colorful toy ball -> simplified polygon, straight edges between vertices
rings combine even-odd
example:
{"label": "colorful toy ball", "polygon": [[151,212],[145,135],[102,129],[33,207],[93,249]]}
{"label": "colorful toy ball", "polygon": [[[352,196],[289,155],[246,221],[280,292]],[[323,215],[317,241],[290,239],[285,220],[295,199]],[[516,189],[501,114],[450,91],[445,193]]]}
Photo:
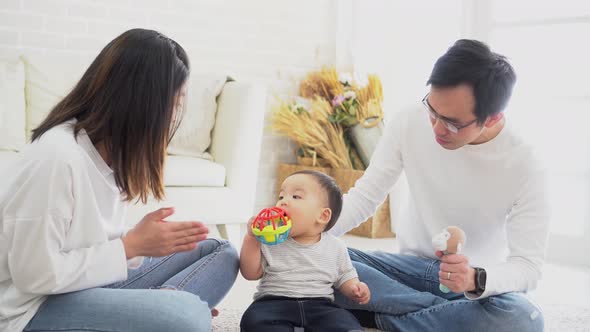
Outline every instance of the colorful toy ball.
{"label": "colorful toy ball", "polygon": [[262,209],[252,223],[252,231],[255,236],[261,243],[269,245],[275,245],[284,242],[288,237],[292,225],[291,220],[286,211],[278,207]]}

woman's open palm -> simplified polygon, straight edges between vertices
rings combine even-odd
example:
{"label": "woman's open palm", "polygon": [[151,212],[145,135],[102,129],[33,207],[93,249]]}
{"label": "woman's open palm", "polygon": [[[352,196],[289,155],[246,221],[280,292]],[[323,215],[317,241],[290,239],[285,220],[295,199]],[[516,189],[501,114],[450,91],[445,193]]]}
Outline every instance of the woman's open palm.
{"label": "woman's open palm", "polygon": [[208,229],[203,223],[194,221],[180,222],[170,222],[163,220],[174,213],[174,208],[162,208],[148,214],[132,229],[127,233],[123,240],[125,246],[126,254],[128,259],[138,256],[150,256],[157,257],[166,256],[177,252],[188,251],[196,248],[198,242],[207,239]]}

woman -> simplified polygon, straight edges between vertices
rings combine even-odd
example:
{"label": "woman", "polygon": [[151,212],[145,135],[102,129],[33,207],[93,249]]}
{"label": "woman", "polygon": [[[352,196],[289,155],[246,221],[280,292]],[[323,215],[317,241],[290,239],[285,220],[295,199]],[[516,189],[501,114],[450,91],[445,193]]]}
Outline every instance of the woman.
{"label": "woman", "polygon": [[21,159],[0,176],[4,179],[0,185],[0,331],[82,330],[87,331],[210,331],[211,310],[226,294],[235,280],[239,263],[236,250],[226,241],[207,239],[207,228],[200,222],[165,222],[174,213],[173,208],[164,208],[148,214],[132,229],[125,233],[124,224],[125,208],[128,202],[140,200],[144,203],[151,194],[156,199],[164,198],[163,170],[167,146],[181,120],[189,66],[187,55],[179,44],[156,31],[135,29],[124,33],[108,44],[93,62],[73,89],[50,113],[41,125],[33,131],[32,142],[22,153]]}

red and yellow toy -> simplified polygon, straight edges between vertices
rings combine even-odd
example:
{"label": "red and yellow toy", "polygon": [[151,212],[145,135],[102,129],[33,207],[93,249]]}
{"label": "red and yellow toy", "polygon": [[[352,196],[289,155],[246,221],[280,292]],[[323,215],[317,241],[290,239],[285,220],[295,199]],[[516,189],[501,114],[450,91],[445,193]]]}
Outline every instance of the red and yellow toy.
{"label": "red and yellow toy", "polygon": [[251,225],[253,234],[261,243],[269,245],[275,245],[281,243],[287,239],[292,225],[291,220],[286,211],[278,207],[274,207],[261,210]]}

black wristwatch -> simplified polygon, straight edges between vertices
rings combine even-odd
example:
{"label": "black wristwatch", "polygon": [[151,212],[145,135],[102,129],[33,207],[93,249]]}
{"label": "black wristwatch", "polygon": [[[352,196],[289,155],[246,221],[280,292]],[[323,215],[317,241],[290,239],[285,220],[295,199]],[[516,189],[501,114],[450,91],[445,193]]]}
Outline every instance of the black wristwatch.
{"label": "black wristwatch", "polygon": [[474,267],[475,271],[475,293],[481,294],[485,291],[486,281],[487,276],[486,273],[485,269],[477,267]]}

